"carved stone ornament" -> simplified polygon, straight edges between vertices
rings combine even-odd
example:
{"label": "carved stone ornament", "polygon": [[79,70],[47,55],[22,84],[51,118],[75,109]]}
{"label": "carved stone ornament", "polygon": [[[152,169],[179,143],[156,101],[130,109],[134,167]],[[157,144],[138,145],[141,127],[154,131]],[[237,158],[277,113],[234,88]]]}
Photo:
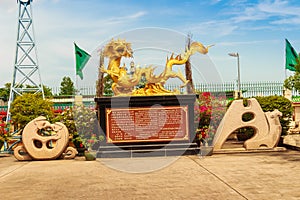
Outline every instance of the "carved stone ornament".
{"label": "carved stone ornament", "polygon": [[[230,134],[239,129],[245,127],[249,127],[253,128],[255,133],[253,137],[244,142],[244,146],[246,150],[263,148],[272,148],[276,147],[279,141],[282,129],[279,118],[283,114],[277,109],[271,112],[263,112],[262,108],[258,102],[255,98],[248,99],[248,106],[245,107],[243,104],[243,100],[237,100],[233,101],[222,120],[218,128],[215,136],[213,141],[214,151],[220,150]],[[243,121],[242,116],[247,113],[252,114],[253,118],[248,121]]]}
{"label": "carved stone ornament", "polygon": [[74,158],[77,153],[76,149],[72,147],[68,147],[69,139],[69,135],[68,130],[64,124],[57,122],[55,124],[51,124],[47,121],[45,117],[40,116],[29,122],[25,127],[22,134],[22,141],[14,150],[14,156],[19,160],[46,160],[55,159],[61,156],[67,158]]}

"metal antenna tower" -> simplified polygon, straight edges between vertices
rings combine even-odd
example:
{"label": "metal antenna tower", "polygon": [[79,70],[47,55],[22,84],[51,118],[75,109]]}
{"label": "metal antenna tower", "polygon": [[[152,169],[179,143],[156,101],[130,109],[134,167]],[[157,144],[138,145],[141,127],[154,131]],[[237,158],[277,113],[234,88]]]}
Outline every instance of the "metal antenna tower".
{"label": "metal antenna tower", "polygon": [[10,107],[12,102],[17,95],[21,95],[26,92],[35,93],[41,93],[44,99],[44,92],[38,65],[37,53],[34,32],[32,14],[32,10],[31,5],[33,0],[17,0],[18,6],[18,28],[16,46],[15,62],[14,64],[13,79],[10,90],[10,95],[8,105],[7,117],[6,121],[8,121],[10,117]]}

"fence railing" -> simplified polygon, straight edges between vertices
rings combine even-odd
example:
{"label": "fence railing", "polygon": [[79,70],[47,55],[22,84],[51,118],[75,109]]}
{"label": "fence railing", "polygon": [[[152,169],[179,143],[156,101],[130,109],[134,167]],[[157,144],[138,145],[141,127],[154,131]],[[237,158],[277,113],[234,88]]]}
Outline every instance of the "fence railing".
{"label": "fence railing", "polygon": [[243,92],[243,96],[246,97],[260,96],[283,95],[283,83],[281,82],[244,82],[246,83],[241,83],[241,89]]}
{"label": "fence railing", "polygon": [[[278,95],[282,95],[283,93],[283,82],[277,81],[264,81],[256,82],[252,81],[254,82],[242,82],[241,85],[241,89],[243,92],[243,97],[263,96]],[[196,83],[194,84],[195,88],[197,91],[206,92],[222,92],[226,93],[235,91],[237,87],[236,83],[234,82],[227,82],[223,83]],[[96,92],[96,86],[79,86],[79,92],[82,96],[83,95],[95,96]],[[185,93],[185,88],[180,88],[180,85],[176,85],[174,84],[172,85],[170,84],[165,86],[166,89],[171,90],[178,89],[181,93]],[[60,91],[59,87],[55,87],[51,88],[53,95],[58,95]],[[298,92],[293,91],[292,93],[294,96],[299,94],[296,93]]]}
{"label": "fence railing", "polygon": [[[96,93],[96,86],[79,86],[79,90],[78,92],[82,95],[94,96]],[[50,87],[52,94],[56,96],[59,96],[60,91],[60,87]]]}
{"label": "fence railing", "polygon": [[[263,81],[259,82],[245,82],[241,83],[241,89],[243,92],[243,97],[266,96],[276,95],[280,96],[283,95],[283,82],[277,81]],[[236,90],[236,82],[228,82],[226,83],[197,83],[194,85],[196,90],[202,92],[206,92],[221,93],[223,92],[227,94],[232,93]],[[87,106],[93,106],[93,100],[96,93],[96,86],[81,86],[79,88],[80,94],[84,96],[84,103]],[[74,96],[58,96],[53,99],[54,105],[54,109],[61,109],[72,106]],[[165,89],[172,90],[177,89],[184,93],[186,88],[182,88],[181,89],[179,85],[165,85]],[[300,96],[296,91],[292,91],[293,102],[300,102]],[[59,87],[52,87],[51,90],[54,95],[58,95],[60,91]],[[7,106],[0,106],[0,115],[7,112]]]}

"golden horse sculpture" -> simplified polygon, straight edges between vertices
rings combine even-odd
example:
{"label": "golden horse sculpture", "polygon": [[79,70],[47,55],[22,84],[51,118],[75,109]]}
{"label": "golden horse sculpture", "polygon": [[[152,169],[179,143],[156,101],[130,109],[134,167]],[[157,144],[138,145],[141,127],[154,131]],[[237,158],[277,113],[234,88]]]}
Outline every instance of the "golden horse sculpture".
{"label": "golden horse sculpture", "polygon": [[[189,81],[185,78],[181,72],[176,72],[172,70],[173,65],[181,65],[186,63],[191,55],[192,55],[196,52],[203,54],[207,54],[209,49],[212,45],[206,47],[198,42],[193,42],[190,46],[182,55],[178,55],[174,58],[173,54],[167,60],[166,65],[164,70],[161,74],[157,75],[154,74],[155,67],[150,66],[143,68],[137,67],[132,75],[128,75],[125,66],[120,66],[121,58],[124,57],[133,57],[133,52],[130,43],[120,39],[116,40],[112,39],[104,48],[104,56],[109,58],[109,64],[106,70],[102,65],[101,71],[110,75],[113,81],[112,88],[113,91],[116,96],[128,95],[137,96],[162,95],[169,95],[178,94],[178,91],[170,91],[164,88],[164,85],[169,78],[179,78],[183,83],[182,87],[187,85]],[[138,85],[143,76],[144,76],[147,82],[144,88],[134,89],[134,86]]]}

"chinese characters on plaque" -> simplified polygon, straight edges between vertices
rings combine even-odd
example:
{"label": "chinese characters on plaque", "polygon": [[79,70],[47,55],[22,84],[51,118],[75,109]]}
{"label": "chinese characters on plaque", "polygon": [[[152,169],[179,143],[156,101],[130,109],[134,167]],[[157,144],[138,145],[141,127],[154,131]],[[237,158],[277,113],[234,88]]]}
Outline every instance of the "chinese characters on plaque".
{"label": "chinese characters on plaque", "polygon": [[127,142],[148,141],[163,141],[184,140],[188,140],[189,136],[188,123],[188,106],[157,106],[138,108],[106,108],[106,128],[107,138],[109,143]]}

